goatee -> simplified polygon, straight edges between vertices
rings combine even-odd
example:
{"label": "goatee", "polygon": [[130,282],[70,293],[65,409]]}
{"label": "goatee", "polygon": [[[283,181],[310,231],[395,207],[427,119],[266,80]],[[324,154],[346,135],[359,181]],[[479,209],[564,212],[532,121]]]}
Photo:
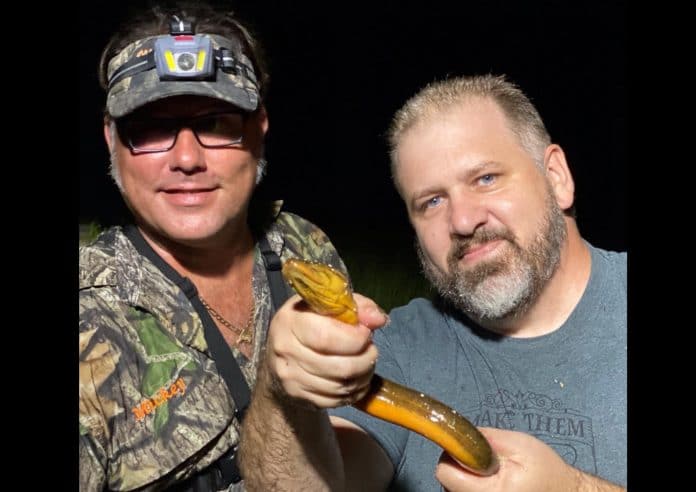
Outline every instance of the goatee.
{"label": "goatee", "polygon": [[[546,210],[531,244],[525,249],[509,229],[478,229],[469,237],[454,237],[447,258],[448,272],[442,272],[425,254],[417,240],[416,249],[424,274],[445,300],[475,320],[501,320],[519,316],[526,312],[539,296],[548,281],[556,270],[560,261],[560,251],[567,234],[563,213],[549,190],[546,202]],[[492,260],[484,260],[471,267],[465,268],[460,265],[460,259],[472,248],[496,240],[505,241],[498,248],[504,248]]]}

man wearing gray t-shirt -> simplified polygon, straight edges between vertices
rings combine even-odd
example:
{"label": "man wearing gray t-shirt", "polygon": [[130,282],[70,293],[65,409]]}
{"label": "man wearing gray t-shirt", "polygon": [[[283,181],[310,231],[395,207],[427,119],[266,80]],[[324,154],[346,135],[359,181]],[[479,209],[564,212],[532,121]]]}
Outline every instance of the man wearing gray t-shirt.
{"label": "man wearing gray t-shirt", "polygon": [[[614,491],[626,488],[626,255],[593,247],[581,237],[574,216],[574,183],[562,148],[552,143],[538,112],[520,89],[500,76],[459,77],[431,84],[408,101],[395,115],[390,131],[392,174],[418,239],[417,248],[424,272],[439,294],[434,303],[420,298],[392,312],[386,330],[373,331],[388,320],[370,300],[357,294],[359,325],[355,327],[304,309],[294,297],[277,312],[269,330],[267,352],[244,424],[240,462],[247,485],[256,491],[282,486],[284,490],[344,490],[455,491],[503,490],[528,491]],[[344,406],[365,396],[375,370],[382,376],[435,397],[469,419],[488,439],[501,465],[495,474],[483,477],[465,470],[432,442],[415,433]]]}

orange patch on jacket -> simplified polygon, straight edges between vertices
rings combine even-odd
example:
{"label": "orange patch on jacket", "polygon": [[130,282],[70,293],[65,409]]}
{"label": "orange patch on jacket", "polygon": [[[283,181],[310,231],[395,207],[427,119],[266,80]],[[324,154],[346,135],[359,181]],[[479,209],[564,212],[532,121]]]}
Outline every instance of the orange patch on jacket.
{"label": "orange patch on jacket", "polygon": [[146,399],[132,409],[137,421],[144,419],[148,415],[152,413],[158,407],[177,395],[183,396],[185,392],[186,386],[183,378],[179,378],[170,386],[168,388],[164,386],[151,398]]}

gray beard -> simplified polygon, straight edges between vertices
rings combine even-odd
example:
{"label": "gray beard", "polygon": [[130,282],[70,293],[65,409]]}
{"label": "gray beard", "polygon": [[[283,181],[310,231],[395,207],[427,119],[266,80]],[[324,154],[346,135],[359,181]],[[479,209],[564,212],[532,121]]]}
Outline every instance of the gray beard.
{"label": "gray beard", "polygon": [[[517,317],[525,313],[536,300],[546,284],[556,270],[560,261],[560,250],[567,234],[563,213],[553,198],[553,194],[549,188],[546,213],[542,219],[538,232],[531,245],[526,250],[518,244],[510,230],[476,230],[472,236],[454,238],[447,259],[448,272],[442,272],[425,254],[417,240],[416,249],[424,274],[442,297],[456,308],[476,320],[500,320]],[[493,260],[482,262],[467,270],[461,269],[459,262],[465,251],[473,245],[481,244],[496,239],[504,239],[506,251]]]}

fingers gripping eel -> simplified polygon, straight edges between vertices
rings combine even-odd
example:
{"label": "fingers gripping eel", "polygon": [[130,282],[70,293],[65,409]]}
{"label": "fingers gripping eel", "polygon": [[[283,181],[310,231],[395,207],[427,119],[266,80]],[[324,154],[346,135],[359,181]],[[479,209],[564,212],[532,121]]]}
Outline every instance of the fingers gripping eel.
{"label": "fingers gripping eel", "polygon": [[[375,374],[372,378],[368,394],[352,405],[373,416],[406,428],[423,436],[439,445],[469,471],[481,475],[490,475],[498,471],[498,461],[488,442],[476,427],[453,409],[435,399]],[[352,290],[345,276],[328,265],[295,259],[290,259],[284,263],[282,270],[284,277],[314,312],[336,318],[350,324],[358,324],[357,306],[352,295]]]}

